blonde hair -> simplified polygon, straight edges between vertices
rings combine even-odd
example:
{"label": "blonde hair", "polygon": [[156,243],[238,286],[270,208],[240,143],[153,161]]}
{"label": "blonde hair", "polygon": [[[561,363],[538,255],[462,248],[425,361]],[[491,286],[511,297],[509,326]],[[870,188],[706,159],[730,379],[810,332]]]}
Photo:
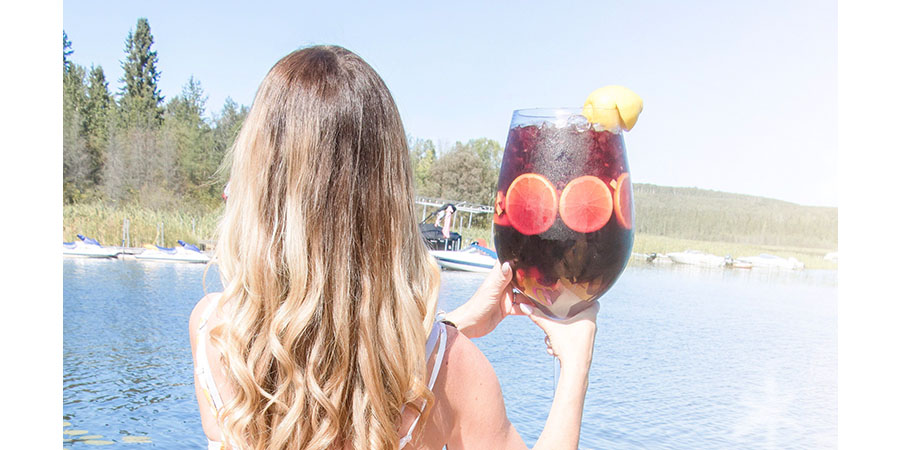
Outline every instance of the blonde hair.
{"label": "blonde hair", "polygon": [[263,81],[230,155],[230,194],[220,226],[216,254],[224,286],[220,310],[226,320],[212,332],[212,341],[219,349],[234,395],[220,414],[220,424],[226,443],[243,449],[311,448],[397,449],[401,406],[433,399],[425,381],[425,340],[435,315],[439,273],[420,236],[415,218],[413,183],[405,135],[396,105],[382,79],[360,57],[341,47],[320,46],[294,51],[275,64]]}

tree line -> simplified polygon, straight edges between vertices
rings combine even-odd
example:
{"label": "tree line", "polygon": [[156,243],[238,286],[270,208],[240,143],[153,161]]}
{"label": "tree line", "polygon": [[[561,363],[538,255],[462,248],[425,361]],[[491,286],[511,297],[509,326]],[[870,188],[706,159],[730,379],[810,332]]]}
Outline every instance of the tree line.
{"label": "tree line", "polygon": [[74,45],[63,30],[63,199],[65,204],[98,201],[114,204],[135,204],[164,209],[209,207],[220,199],[224,181],[217,173],[223,157],[247,114],[248,108],[228,98],[220,112],[206,118],[207,97],[200,81],[191,76],[184,85],[180,94],[166,100],[159,87],[160,71],[149,22],[142,17],[126,36],[122,64],[123,74],[116,92],[112,92],[102,66],[92,64],[89,69],[73,61]]}
{"label": "tree line", "polygon": [[[123,74],[114,93],[101,65],[85,67],[73,62],[74,46],[63,30],[63,167],[65,204],[98,203],[115,206],[125,205],[181,212],[210,211],[220,205],[227,171],[220,166],[249,110],[228,98],[221,110],[207,118],[207,98],[200,81],[191,75],[178,95],[166,100],[159,87],[160,71],[149,22],[142,17],[124,40]],[[829,248],[837,245],[837,208],[805,207],[775,200],[695,189],[635,184],[636,232],[704,240]],[[447,148],[438,148],[432,140],[407,136],[417,195],[438,199],[492,205],[503,151],[499,143],[486,137],[457,143]],[[490,229],[492,217],[486,214],[473,217],[472,226]]]}
{"label": "tree line", "polygon": [[[221,164],[249,110],[228,98],[220,112],[206,118],[207,97],[200,81],[192,76],[185,83],[180,94],[166,100],[159,87],[161,72],[149,22],[143,17],[126,36],[122,64],[123,74],[114,93],[101,65],[85,67],[73,62],[74,46],[63,30],[63,148],[64,204],[98,201],[109,204],[138,205],[156,209],[206,209],[218,205],[225,181]],[[433,142],[408,136],[418,195],[491,205],[503,149],[498,142],[483,138],[457,143],[445,151],[439,151]]]}

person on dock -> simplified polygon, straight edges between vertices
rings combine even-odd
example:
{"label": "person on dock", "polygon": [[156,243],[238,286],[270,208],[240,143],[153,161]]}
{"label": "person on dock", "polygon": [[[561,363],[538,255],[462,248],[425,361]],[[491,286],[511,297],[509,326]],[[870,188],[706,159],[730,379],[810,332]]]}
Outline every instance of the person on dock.
{"label": "person on dock", "polygon": [[[447,203],[437,213],[435,216],[435,227],[441,227],[444,238],[449,240],[450,236],[453,216],[457,209],[455,205]],[[443,218],[443,225],[439,224]]]}
{"label": "person on dock", "polygon": [[406,138],[396,105],[382,79],[360,57],[342,47],[316,46],[292,52],[276,63],[264,78],[230,154],[229,196],[220,224],[216,257],[224,291],[206,295],[194,308],[189,325],[195,370],[195,384],[202,425],[211,449],[355,449],[526,448],[524,442],[507,417],[499,382],[492,366],[470,339],[486,335],[508,315],[526,315],[546,333],[549,352],[558,356],[561,366],[556,394],[544,428],[534,448],[577,449],[596,327],[597,304],[565,322],[554,322],[524,301],[517,302],[510,285],[513,273],[508,264],[497,265],[469,301],[443,317],[437,310],[440,271],[417,231],[413,179]]}

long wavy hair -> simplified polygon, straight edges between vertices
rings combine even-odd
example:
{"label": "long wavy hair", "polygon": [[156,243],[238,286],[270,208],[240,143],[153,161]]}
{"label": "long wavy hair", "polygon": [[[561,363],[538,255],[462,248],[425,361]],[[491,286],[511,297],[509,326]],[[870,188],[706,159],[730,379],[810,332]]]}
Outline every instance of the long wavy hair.
{"label": "long wavy hair", "polygon": [[317,46],[295,51],[275,64],[264,79],[227,160],[230,165],[230,193],[220,225],[216,255],[224,287],[220,310],[226,320],[212,331],[212,343],[222,352],[222,362],[235,394],[220,413],[220,426],[227,444],[244,449],[304,448],[397,449],[401,407],[433,399],[425,378],[425,342],[435,314],[440,273],[420,237],[414,210],[414,190],[406,138],[397,108],[383,80],[360,57],[341,47]]}

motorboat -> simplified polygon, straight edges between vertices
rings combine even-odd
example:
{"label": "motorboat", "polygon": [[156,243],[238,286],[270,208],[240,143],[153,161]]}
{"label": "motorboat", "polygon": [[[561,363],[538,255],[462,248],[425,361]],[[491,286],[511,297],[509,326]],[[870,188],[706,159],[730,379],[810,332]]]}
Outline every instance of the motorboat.
{"label": "motorboat", "polygon": [[757,256],[740,257],[735,260],[739,262],[750,263],[755,268],[763,268],[780,269],[795,270],[804,268],[804,264],[795,258],[791,257],[786,259],[784,258],[769,254],[761,254]]}
{"label": "motorboat", "polygon": [[63,247],[62,251],[64,256],[95,258],[116,258],[118,254],[122,253],[121,249],[114,247],[104,247],[99,242],[94,239],[77,234],[79,241],[69,242],[63,242]]}
{"label": "motorboat", "polygon": [[754,266],[752,263],[743,261],[736,260],[729,255],[725,256],[725,267],[736,269],[750,269]]}
{"label": "motorboat", "polygon": [[139,260],[150,261],[177,262],[198,263],[207,263],[211,259],[197,247],[182,240],[178,240],[179,247],[168,248],[156,245],[147,244],[144,251],[135,255],[135,258]]}
{"label": "motorboat", "polygon": [[667,253],[666,255],[673,263],[711,267],[720,267],[725,265],[726,261],[724,257],[706,253],[696,250],[686,250],[682,252]]}
{"label": "motorboat", "polygon": [[[418,226],[421,234],[429,250],[459,251],[462,239],[460,234],[451,230],[451,222],[453,214],[456,210],[456,206],[450,203],[446,203],[436,211],[426,216]],[[440,219],[444,219],[444,228],[438,226]],[[436,222],[433,224],[429,222],[432,217],[436,217]]]}
{"label": "motorboat", "polygon": [[438,263],[443,269],[476,272],[489,272],[498,260],[496,252],[480,245],[474,243],[460,250],[456,251],[442,250],[430,250],[430,254],[435,257]]}
{"label": "motorboat", "polygon": [[660,254],[653,252],[646,256],[646,260],[648,263],[659,264],[671,264],[673,261],[665,254]]}

